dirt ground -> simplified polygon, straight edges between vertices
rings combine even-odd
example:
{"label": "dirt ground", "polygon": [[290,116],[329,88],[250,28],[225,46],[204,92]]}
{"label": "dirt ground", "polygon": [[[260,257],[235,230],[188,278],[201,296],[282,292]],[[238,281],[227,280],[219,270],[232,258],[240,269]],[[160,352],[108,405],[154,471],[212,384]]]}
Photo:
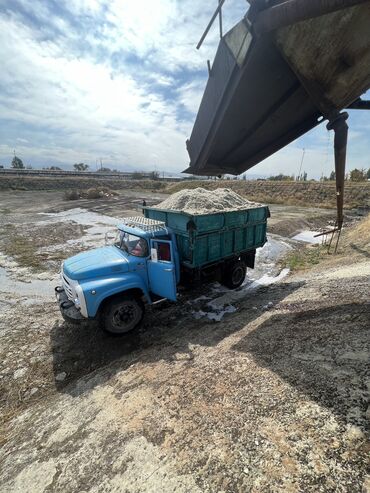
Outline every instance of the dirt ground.
{"label": "dirt ground", "polygon": [[[182,290],[177,304],[166,302],[147,309],[142,329],[134,336],[113,339],[95,325],[70,326],[62,320],[52,294],[61,260],[72,253],[102,243],[106,231],[116,223],[113,218],[134,215],[144,198],[149,203],[161,200],[163,194],[126,191],[108,199],[65,202],[60,192],[3,192],[0,198],[0,355],[1,414],[0,492],[122,492],[126,493],[189,492],[370,492],[368,427],[370,416],[369,398],[370,324],[370,220],[360,221],[350,213],[338,256],[328,256],[309,269],[288,274],[279,267],[278,257],[259,257],[265,271],[251,277],[237,292],[231,292],[214,283],[189,292]],[[301,230],[322,228],[334,221],[334,211],[271,205],[270,256],[277,244],[291,250],[299,247],[289,239]]]}

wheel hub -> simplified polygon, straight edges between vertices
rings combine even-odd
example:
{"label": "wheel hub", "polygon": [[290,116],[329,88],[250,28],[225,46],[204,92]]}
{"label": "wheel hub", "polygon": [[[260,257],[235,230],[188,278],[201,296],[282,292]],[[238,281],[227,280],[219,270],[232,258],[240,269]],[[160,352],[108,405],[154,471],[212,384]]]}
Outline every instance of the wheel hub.
{"label": "wheel hub", "polygon": [[238,284],[241,280],[244,271],[243,271],[242,267],[238,266],[240,267],[235,268],[233,272],[232,277],[233,284]]}
{"label": "wheel hub", "polygon": [[122,306],[118,309],[117,309],[113,315],[113,324],[117,327],[121,328],[128,325],[132,324],[135,320],[137,315],[135,305],[134,307],[131,303],[126,305]]}

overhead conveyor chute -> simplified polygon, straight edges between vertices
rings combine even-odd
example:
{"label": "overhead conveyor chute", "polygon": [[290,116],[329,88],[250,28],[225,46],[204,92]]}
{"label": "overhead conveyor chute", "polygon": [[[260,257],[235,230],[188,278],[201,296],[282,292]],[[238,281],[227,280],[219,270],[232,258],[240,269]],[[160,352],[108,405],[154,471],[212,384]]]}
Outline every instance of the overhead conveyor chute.
{"label": "overhead conveyor chute", "polygon": [[[187,147],[190,158],[190,166],[184,172],[204,176],[227,174],[237,175],[249,169],[326,120],[329,128],[335,131],[335,151],[338,211],[343,207],[344,174],[347,134],[346,114],[340,115],[343,108],[368,109],[370,103],[359,99],[370,87],[370,0],[250,0],[251,7],[244,18],[221,38],[201,103]],[[338,213],[338,228],[342,222],[342,211]],[[222,1],[213,19],[217,16],[222,6]]]}

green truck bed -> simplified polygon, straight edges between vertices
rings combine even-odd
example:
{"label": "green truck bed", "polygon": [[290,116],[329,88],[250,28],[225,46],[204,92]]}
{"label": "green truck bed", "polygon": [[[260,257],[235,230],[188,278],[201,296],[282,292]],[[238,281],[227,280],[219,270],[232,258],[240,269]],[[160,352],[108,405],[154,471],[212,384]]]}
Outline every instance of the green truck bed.
{"label": "green truck bed", "polygon": [[200,268],[209,264],[262,247],[266,241],[267,218],[271,216],[267,206],[260,206],[243,210],[194,215],[178,211],[159,209],[146,206],[143,210],[145,217],[165,222],[176,234],[178,248],[181,263],[190,268]]}

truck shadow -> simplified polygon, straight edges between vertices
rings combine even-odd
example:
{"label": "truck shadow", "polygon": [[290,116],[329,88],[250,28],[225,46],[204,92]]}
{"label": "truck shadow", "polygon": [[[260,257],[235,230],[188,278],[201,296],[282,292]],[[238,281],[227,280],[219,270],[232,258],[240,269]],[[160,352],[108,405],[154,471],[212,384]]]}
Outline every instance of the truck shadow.
{"label": "truck shadow", "polygon": [[365,427],[367,403],[365,393],[365,381],[368,368],[369,318],[369,305],[365,303],[351,303],[318,309],[313,309],[298,313],[276,314],[233,346],[233,350],[244,352],[251,356],[259,365],[269,369],[286,381],[296,390],[303,393],[311,399],[329,409],[345,423],[350,423]]}
{"label": "truck shadow", "polygon": [[51,345],[55,383],[57,391],[77,396],[89,390],[109,379],[116,373],[126,369],[136,362],[175,361],[178,354],[192,358],[190,345],[214,346],[224,339],[261,315],[266,308],[267,300],[275,305],[301,286],[303,282],[291,282],[263,287],[255,291],[246,291],[245,296],[238,303],[238,311],[233,314],[228,314],[219,322],[213,322],[207,319],[195,320],[193,313],[192,300],[208,292],[206,286],[199,290],[185,291],[180,301],[176,304],[167,302],[149,308],[140,331],[131,335],[122,337],[113,337],[107,334],[96,324],[73,326],[61,321],[55,324],[51,331]]}

